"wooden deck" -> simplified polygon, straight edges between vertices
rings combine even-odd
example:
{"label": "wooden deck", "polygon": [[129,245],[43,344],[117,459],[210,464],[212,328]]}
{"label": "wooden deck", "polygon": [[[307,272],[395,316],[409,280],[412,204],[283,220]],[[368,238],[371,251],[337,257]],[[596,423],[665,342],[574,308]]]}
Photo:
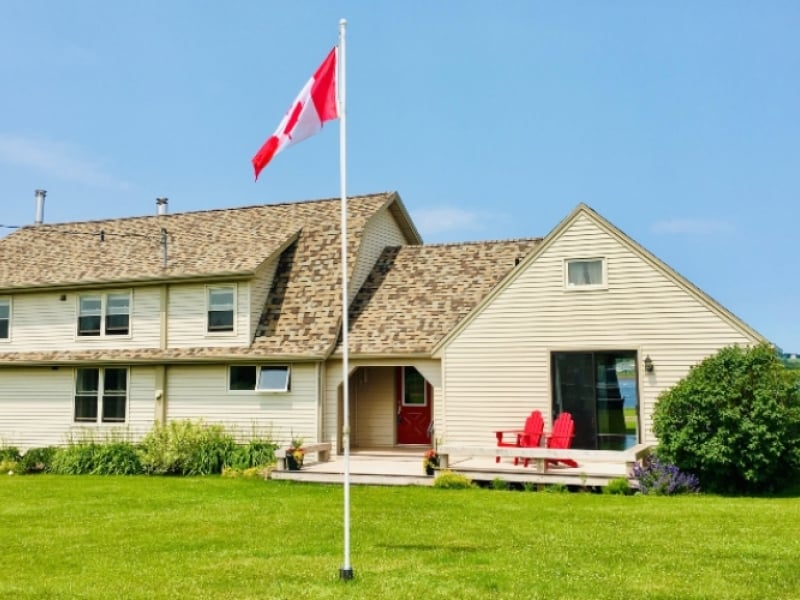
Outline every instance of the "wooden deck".
{"label": "wooden deck", "polygon": [[[440,449],[441,467],[466,476],[477,482],[490,482],[501,479],[510,483],[546,485],[555,484],[598,487],[605,486],[610,480],[622,477],[632,478],[632,466],[650,453],[650,446],[641,445],[626,451],[551,450],[543,448],[531,448],[523,449],[469,446],[457,447],[444,445]],[[422,458],[426,448],[413,449],[367,450],[352,451],[350,458],[350,482],[355,485],[432,485],[434,478],[423,473]],[[279,467],[269,475],[271,479],[342,485],[344,478],[344,456],[336,455],[325,461],[307,460],[301,471],[288,471]],[[545,468],[544,459],[569,457],[578,462],[578,468],[559,466]],[[528,454],[532,461],[528,467],[513,464],[513,457]],[[502,456],[500,464],[494,461],[498,454]]]}

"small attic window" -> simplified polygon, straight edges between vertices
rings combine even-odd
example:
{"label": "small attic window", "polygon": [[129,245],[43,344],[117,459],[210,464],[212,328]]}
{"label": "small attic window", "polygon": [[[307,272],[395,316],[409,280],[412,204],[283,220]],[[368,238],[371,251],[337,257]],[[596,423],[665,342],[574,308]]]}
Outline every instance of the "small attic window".
{"label": "small attic window", "polygon": [[578,288],[585,289],[602,288],[606,287],[606,264],[605,259],[599,258],[591,259],[576,259],[566,261],[566,287],[570,289]]}

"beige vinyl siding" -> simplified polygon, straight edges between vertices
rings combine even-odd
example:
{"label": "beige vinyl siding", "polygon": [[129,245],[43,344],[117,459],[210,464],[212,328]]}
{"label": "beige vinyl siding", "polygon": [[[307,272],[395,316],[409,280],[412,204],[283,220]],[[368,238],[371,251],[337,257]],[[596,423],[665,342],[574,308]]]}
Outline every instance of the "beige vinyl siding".
{"label": "beige vinyl siding", "polygon": [[352,301],[373,268],[378,258],[386,247],[405,245],[407,241],[403,233],[388,208],[384,208],[371,219],[365,226],[356,264],[348,290],[349,301]]}
{"label": "beige vinyl siding", "polygon": [[362,367],[353,378],[350,391],[351,407],[351,423],[353,423],[351,442],[354,448],[368,448],[391,447],[395,444],[396,414],[395,398],[396,390],[395,367],[380,368],[376,367]]}
{"label": "beige vinyl siding", "polygon": [[251,391],[228,391],[228,365],[169,366],[167,372],[167,421],[201,418],[208,422],[222,424],[235,430],[246,439],[254,430],[271,436],[277,441],[287,442],[292,434],[308,440],[317,441],[317,369],[314,363],[291,364],[291,390],[286,393],[266,393]]}
{"label": "beige vinyl siding", "polygon": [[[183,284],[171,286],[169,293],[168,322],[168,344],[170,348],[247,346],[251,340],[251,318],[250,287],[247,282],[232,282],[215,284]],[[207,333],[207,296],[209,287],[225,287],[234,286],[236,309],[234,317],[234,332]]]}
{"label": "beige vinyl siding", "polygon": [[256,275],[250,285],[252,290],[250,297],[250,316],[249,341],[253,340],[262,314],[264,310],[267,298],[272,284],[279,260],[277,256],[273,259],[268,261],[257,270]]}
{"label": "beige vinyl siding", "polygon": [[[494,430],[520,426],[531,409],[541,409],[548,422],[551,411],[550,353],[554,351],[628,350],[639,352],[639,398],[645,442],[654,442],[650,424],[653,407],[659,393],[675,384],[693,366],[725,345],[754,343],[754,339],[720,312],[683,287],[664,271],[583,213],[478,314],[444,349],[444,371],[447,406],[441,432],[449,443],[492,443]],[[583,290],[565,289],[564,266],[566,259],[603,257],[607,262],[608,289]],[[653,374],[644,374],[641,360],[648,354],[656,365]]]}
{"label": "beige vinyl siding", "polygon": [[[11,321],[11,340],[1,346],[4,352],[58,350],[81,350],[158,347],[160,332],[160,293],[158,287],[144,287],[135,289],[125,288],[119,290],[101,289],[78,292],[50,292],[14,294]],[[130,335],[77,336],[78,302],[79,295],[94,294],[105,294],[120,291],[131,291]]]}
{"label": "beige vinyl siding", "polygon": [[[356,447],[382,447],[395,444],[396,435],[395,372],[398,366],[412,366],[418,369],[433,387],[433,397],[434,423],[439,419],[442,403],[438,402],[443,393],[440,361],[436,359],[362,359],[349,361],[351,375],[350,398],[350,413],[352,428],[351,446]],[[323,400],[323,440],[332,442],[333,448],[340,452],[341,408],[342,360],[329,360],[325,366],[325,386]]]}
{"label": "beige vinyl siding", "polygon": [[129,369],[128,397],[126,423],[89,425],[74,423],[75,368],[30,367],[5,369],[0,370],[0,442],[23,449],[53,445],[62,445],[72,438],[79,439],[90,437],[100,440],[113,436],[138,440],[152,427],[154,410],[154,369],[150,367],[133,367]]}

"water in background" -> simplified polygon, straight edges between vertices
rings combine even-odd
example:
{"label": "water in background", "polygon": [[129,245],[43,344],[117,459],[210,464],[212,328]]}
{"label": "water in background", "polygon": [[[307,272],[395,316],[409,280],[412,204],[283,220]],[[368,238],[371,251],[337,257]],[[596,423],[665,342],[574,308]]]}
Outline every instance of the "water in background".
{"label": "water in background", "polygon": [[624,400],[623,406],[626,408],[635,408],[638,402],[636,388],[636,380],[633,378],[625,378],[619,377],[618,382],[620,392]]}

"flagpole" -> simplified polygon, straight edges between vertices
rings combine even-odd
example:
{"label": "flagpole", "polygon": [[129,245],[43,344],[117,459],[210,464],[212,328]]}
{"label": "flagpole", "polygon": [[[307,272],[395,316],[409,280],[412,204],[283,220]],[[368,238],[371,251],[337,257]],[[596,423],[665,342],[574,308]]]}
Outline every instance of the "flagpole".
{"label": "flagpole", "polygon": [[341,253],[342,275],[342,345],[343,349],[342,368],[342,382],[343,413],[342,438],[344,453],[344,480],[343,484],[344,496],[344,561],[339,573],[341,580],[352,580],[354,575],[350,560],[350,429],[349,406],[349,351],[348,312],[347,221],[346,170],[346,135],[345,36],[346,20],[342,18],[339,23],[339,41],[337,67],[338,71],[337,76],[338,92],[337,97],[340,126],[340,183],[341,205]]}

